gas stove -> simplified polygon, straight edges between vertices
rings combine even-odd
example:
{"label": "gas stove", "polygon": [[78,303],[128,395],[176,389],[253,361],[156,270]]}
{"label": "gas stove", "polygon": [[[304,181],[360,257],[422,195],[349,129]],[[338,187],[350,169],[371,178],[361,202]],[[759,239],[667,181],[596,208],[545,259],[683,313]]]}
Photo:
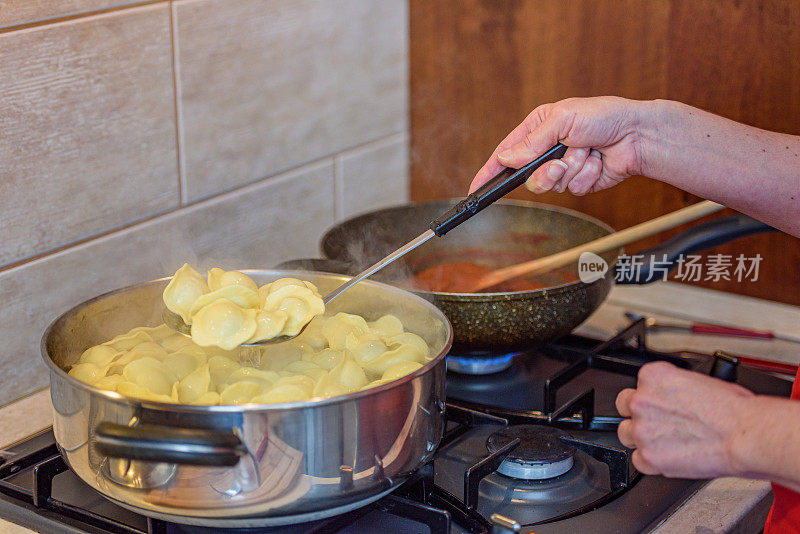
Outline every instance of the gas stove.
{"label": "gas stove", "polygon": [[[616,439],[616,428],[621,420],[613,404],[619,390],[635,386],[637,370],[648,361],[664,360],[685,368],[737,382],[757,393],[788,396],[792,383],[739,364],[737,358],[725,354],[659,353],[646,347],[646,324],[640,319],[606,342],[574,335],[537,349],[510,354],[455,354],[448,356],[446,431],[433,459],[390,494],[367,506],[321,521],[269,529],[239,529],[225,532],[349,533],[428,532],[432,534],[530,532],[639,532],[651,530],[708,482],[703,480],[683,480],[638,474],[631,462],[631,452]],[[42,532],[209,533],[223,530],[175,524],[139,515],[105,499],[71,473],[57,450],[51,430],[26,439],[0,454],[0,517]]]}

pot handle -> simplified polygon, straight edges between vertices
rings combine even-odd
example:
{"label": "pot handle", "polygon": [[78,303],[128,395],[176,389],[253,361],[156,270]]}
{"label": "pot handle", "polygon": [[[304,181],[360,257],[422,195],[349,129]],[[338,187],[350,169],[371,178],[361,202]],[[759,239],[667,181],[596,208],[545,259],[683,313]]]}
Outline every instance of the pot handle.
{"label": "pot handle", "polygon": [[132,427],[105,421],[96,426],[94,441],[98,451],[105,456],[135,460],[204,466],[234,466],[248,452],[236,434],[217,431],[172,427],[149,424],[142,424]]}
{"label": "pot handle", "polygon": [[618,263],[616,267],[617,284],[647,284],[662,278],[662,274],[653,275],[653,267],[657,264],[666,268],[670,271],[676,267],[681,256],[691,254],[705,250],[751,235],[779,231],[773,227],[743,214],[736,214],[731,216],[719,218],[693,227],[681,233],[662,244],[635,255],[642,256],[641,266],[635,270],[628,268],[621,274],[620,269],[626,268]]}
{"label": "pot handle", "polygon": [[322,258],[305,258],[301,259],[295,259],[286,261],[279,264],[274,267],[275,269],[304,270],[319,271],[353,276],[359,272],[359,268],[351,263],[341,260]]}

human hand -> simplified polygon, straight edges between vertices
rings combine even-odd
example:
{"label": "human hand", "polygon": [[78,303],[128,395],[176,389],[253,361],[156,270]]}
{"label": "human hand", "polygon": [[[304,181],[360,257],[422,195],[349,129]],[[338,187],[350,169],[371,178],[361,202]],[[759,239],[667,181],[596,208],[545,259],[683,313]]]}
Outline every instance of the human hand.
{"label": "human hand", "polygon": [[660,474],[670,477],[701,478],[734,475],[742,475],[743,467],[738,465],[733,448],[738,434],[747,432],[746,406],[756,395],[740,386],[694,372],[681,369],[667,362],[654,362],[645,365],[639,370],[637,388],[621,390],[616,400],[617,411],[626,419],[619,424],[618,437],[624,446],[635,449],[632,460],[635,467],[644,474]]}
{"label": "human hand", "polygon": [[519,168],[530,162],[560,141],[569,147],[562,159],[551,161],[537,169],[526,183],[526,187],[537,194],[552,190],[559,192],[570,190],[573,194],[581,195],[611,187],[631,175],[640,173],[642,168],[640,124],[646,114],[645,103],[616,97],[595,97],[591,98],[573,98],[538,106],[501,142],[473,180],[470,189],[471,193],[506,167]]}

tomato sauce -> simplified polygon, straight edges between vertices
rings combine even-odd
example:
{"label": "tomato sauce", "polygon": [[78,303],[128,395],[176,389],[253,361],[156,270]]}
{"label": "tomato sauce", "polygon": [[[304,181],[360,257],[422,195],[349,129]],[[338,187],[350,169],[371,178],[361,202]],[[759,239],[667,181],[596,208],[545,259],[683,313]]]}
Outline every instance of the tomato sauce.
{"label": "tomato sauce", "polygon": [[[452,293],[469,293],[474,292],[474,286],[480,279],[495,269],[467,261],[453,261],[438,264],[416,272],[407,281],[410,286],[414,288],[430,291]],[[538,276],[527,278],[522,277],[499,284],[485,289],[479,292],[514,292],[535,290],[577,281],[578,275],[564,269],[560,269]]]}

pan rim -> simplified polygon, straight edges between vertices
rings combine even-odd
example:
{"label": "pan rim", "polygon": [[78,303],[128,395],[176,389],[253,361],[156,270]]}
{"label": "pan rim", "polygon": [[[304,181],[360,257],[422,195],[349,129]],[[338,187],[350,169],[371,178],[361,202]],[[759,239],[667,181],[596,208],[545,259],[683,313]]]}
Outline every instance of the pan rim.
{"label": "pan rim", "polygon": [[[558,294],[574,290],[576,286],[583,286],[588,287],[599,282],[585,283],[577,279],[576,281],[533,290],[498,292],[472,293],[431,291],[407,288],[400,288],[428,299],[435,298],[451,301],[486,302],[546,298],[551,294]],[[535,208],[567,215],[590,222],[605,230],[608,234],[616,232],[613,227],[597,218],[574,209],[534,201],[514,199],[500,199],[493,204]],[[365,212],[339,222],[327,229],[320,239],[320,252],[323,258],[335,260],[327,255],[324,249],[324,244],[334,230],[341,227],[345,223],[355,221],[378,213],[400,208],[419,207],[434,204],[454,204],[464,199],[458,198],[450,198],[426,201],[412,201],[407,203],[385,207]],[[624,247],[618,247],[614,261],[609,263],[609,270],[606,276],[613,274],[613,268],[624,251]]]}

